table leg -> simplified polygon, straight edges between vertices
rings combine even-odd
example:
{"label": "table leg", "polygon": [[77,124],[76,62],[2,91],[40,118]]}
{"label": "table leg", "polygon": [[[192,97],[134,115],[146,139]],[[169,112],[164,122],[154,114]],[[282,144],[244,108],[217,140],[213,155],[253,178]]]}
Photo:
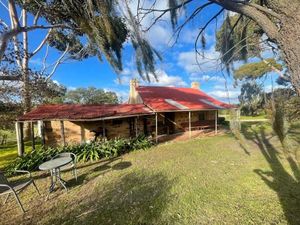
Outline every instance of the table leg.
{"label": "table leg", "polygon": [[50,181],[51,181],[48,194],[47,195],[45,201],[47,201],[49,199],[50,193],[54,191],[56,181],[55,176],[55,172],[56,174],[55,170],[50,170]]}
{"label": "table leg", "polygon": [[58,181],[59,181],[66,191],[68,191],[67,187],[66,186],[66,181],[64,181],[61,177],[60,173],[60,169],[58,168],[57,170],[58,174],[57,172],[57,177]]}

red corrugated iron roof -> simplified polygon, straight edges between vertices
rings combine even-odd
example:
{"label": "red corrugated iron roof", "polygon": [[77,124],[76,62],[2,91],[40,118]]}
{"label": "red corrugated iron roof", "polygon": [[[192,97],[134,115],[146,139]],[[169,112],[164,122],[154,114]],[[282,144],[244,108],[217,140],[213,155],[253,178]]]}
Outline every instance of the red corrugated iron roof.
{"label": "red corrugated iron roof", "polygon": [[166,87],[152,86],[140,86],[136,88],[136,89],[140,95],[145,105],[156,111],[169,111],[176,110],[180,111],[195,110],[221,109],[223,108],[227,109],[230,108],[234,108],[234,106],[220,101],[211,97],[202,91],[197,89],[189,88]]}
{"label": "red corrugated iron roof", "polygon": [[95,119],[99,118],[124,116],[139,115],[143,115],[152,114],[151,110],[142,104],[117,104],[113,105],[109,104],[95,105],[68,104],[52,104],[50,105],[42,105],[25,114],[18,118],[19,121],[44,120],[51,120],[55,119],[59,120],[84,120]]}

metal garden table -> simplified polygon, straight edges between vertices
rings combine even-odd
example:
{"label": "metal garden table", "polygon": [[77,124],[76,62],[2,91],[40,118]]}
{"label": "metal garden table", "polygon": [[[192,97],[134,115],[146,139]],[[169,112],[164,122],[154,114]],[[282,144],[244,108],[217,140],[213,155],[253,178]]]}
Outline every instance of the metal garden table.
{"label": "metal garden table", "polygon": [[45,162],[39,166],[39,169],[44,171],[49,170],[51,175],[51,184],[49,189],[49,193],[47,197],[48,199],[49,194],[54,191],[55,186],[58,181],[63,187],[66,191],[68,190],[66,186],[66,181],[65,181],[61,178],[60,171],[60,167],[62,167],[72,162],[72,158],[70,157],[60,157],[58,158],[52,159],[48,161]]}

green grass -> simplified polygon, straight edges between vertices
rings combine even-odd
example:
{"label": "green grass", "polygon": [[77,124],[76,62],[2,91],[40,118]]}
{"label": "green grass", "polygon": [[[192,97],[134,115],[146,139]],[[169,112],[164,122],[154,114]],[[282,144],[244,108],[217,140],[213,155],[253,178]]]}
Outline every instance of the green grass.
{"label": "green grass", "polygon": [[[300,171],[298,165],[293,157],[286,158],[281,152],[280,142],[272,135],[270,127],[267,123],[243,123],[244,143],[243,145],[231,135],[202,138],[183,142],[165,143],[146,151],[136,151],[119,158],[88,164],[79,164],[79,181],[75,182],[70,173],[64,173],[63,178],[68,180],[69,192],[58,190],[51,195],[50,199],[46,202],[30,188],[21,194],[21,200],[28,211],[23,217],[12,199],[6,206],[0,208],[1,222],[9,224],[19,223],[30,224],[146,224],[300,224]],[[39,188],[46,195],[49,182],[41,172],[34,174]],[[295,132],[299,132],[296,125]]]}
{"label": "green grass", "polygon": [[[262,120],[267,119],[267,115],[263,114],[255,116],[240,116],[240,120],[255,120],[253,121],[258,120]],[[229,115],[218,115],[221,117],[225,117],[227,120],[229,117]]]}
{"label": "green grass", "polygon": [[[17,147],[16,137],[15,132],[4,130],[0,130],[0,135],[5,134],[9,135],[8,136],[7,139],[7,143],[3,145],[0,145],[0,170],[3,169],[10,163],[18,156]],[[31,151],[32,148],[31,141],[27,141],[23,144],[25,144],[25,152],[27,152]],[[40,141],[36,141],[36,147],[39,147],[40,145]]]}
{"label": "green grass", "polygon": [[[8,143],[4,145],[0,145],[0,169],[2,169],[4,168],[15,159],[16,159],[18,155],[17,148],[17,143],[15,142],[8,142]],[[31,146],[31,141],[27,141],[26,143],[25,141],[25,152],[27,152],[31,151],[32,147]],[[36,144],[36,147],[40,146],[38,145],[40,144]]]}

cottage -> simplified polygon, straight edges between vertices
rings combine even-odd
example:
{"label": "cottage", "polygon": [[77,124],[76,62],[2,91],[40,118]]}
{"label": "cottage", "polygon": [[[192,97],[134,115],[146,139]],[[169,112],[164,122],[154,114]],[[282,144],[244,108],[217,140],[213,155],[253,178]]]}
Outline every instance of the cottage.
{"label": "cottage", "polygon": [[[191,137],[193,131],[202,132],[207,130],[211,130],[217,133],[218,126],[217,122],[218,114],[218,110],[232,108],[233,106],[219,101],[201,91],[197,82],[193,82],[191,88],[166,87],[154,86],[140,86],[137,80],[130,81],[130,90],[128,103],[112,105],[108,104],[96,105],[64,104],[42,105],[17,119],[16,126],[19,154],[23,154],[23,122],[40,123],[42,142],[46,146],[64,145],[68,143],[80,143],[94,140],[100,137],[112,138],[117,137],[132,137],[142,134],[153,137],[157,143],[161,137],[170,137],[177,134],[187,133]],[[32,138],[34,144],[34,136]]]}

